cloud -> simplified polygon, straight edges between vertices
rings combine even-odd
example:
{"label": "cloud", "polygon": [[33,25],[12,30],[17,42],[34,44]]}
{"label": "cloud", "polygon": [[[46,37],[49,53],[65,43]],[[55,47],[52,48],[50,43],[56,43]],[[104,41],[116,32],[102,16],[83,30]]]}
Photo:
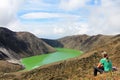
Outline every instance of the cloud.
{"label": "cloud", "polygon": [[120,17],[120,9],[119,11],[120,5],[117,4],[120,3],[120,1],[118,0],[112,1],[114,0],[102,0],[102,2],[101,6],[95,7],[93,7],[90,9],[91,11],[90,17],[88,17],[89,21],[88,19],[89,31],[88,33],[91,34],[118,34],[120,31],[120,25],[119,21]]}
{"label": "cloud", "polygon": [[86,1],[89,1],[87,0],[61,0],[59,7],[62,9],[67,10],[74,10],[79,8],[85,6]]}
{"label": "cloud", "polygon": [[16,0],[1,0],[0,5],[0,26],[6,26],[11,22],[13,22],[16,18],[16,14],[19,8],[19,6],[22,2],[24,0],[18,0],[20,1]]}
{"label": "cloud", "polygon": [[120,5],[120,0],[60,0],[56,2],[40,0],[1,0],[0,7],[0,26],[6,26],[10,29],[16,31],[28,31],[38,36],[38,37],[55,38],[59,38],[65,36],[75,35],[82,34],[91,34],[89,35],[98,34],[116,34],[120,32],[120,25],[119,21],[120,17],[120,9],[119,11]]}
{"label": "cloud", "polygon": [[53,33],[56,34],[64,34],[65,32],[64,28],[56,27],[53,29]]}
{"label": "cloud", "polygon": [[35,34],[35,35],[39,35],[42,34],[42,36],[45,32],[41,29],[36,29],[31,32]]}
{"label": "cloud", "polygon": [[25,0],[25,3],[23,11],[24,10],[53,10],[51,9],[56,8],[57,5],[53,4],[55,5],[48,3],[47,3],[43,0]]}
{"label": "cloud", "polygon": [[[61,38],[61,37],[73,35],[84,34],[88,31],[88,25],[85,24],[87,23],[74,22],[76,21],[72,22],[74,21],[68,22],[70,21],[66,21],[64,22],[50,23],[44,23],[46,24],[42,23],[36,23],[38,24],[34,23],[36,24],[30,23],[25,24],[27,25],[22,25],[24,26],[24,30],[26,30],[36,35],[37,36],[39,36],[41,38],[45,38],[54,39]],[[34,25],[34,29],[33,27]]]}
{"label": "cloud", "polygon": [[55,13],[45,12],[32,12],[24,14],[20,17],[24,19],[38,19],[51,18],[72,18],[73,19],[74,18],[75,19],[76,17],[77,19],[82,17],[81,16],[68,14],[59,13]]}
{"label": "cloud", "polygon": [[88,31],[88,25],[85,23],[81,23],[83,24],[79,24],[73,28],[75,29],[74,35],[82,34],[86,34]]}
{"label": "cloud", "polygon": [[[78,22],[74,21],[74,23],[73,21],[71,25],[71,22],[64,22],[58,23],[54,25],[55,27],[54,28],[54,32],[53,30],[54,34],[58,35],[67,36],[72,35],[85,34],[88,30],[88,25],[85,23]],[[60,26],[62,27],[57,27]]]}

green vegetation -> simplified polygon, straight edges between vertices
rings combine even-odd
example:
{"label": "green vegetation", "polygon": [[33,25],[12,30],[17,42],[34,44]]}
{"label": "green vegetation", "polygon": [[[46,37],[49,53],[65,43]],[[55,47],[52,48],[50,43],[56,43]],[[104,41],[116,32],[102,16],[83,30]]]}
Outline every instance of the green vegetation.
{"label": "green vegetation", "polygon": [[24,64],[26,68],[26,70],[30,70],[38,67],[43,65],[55,62],[62,60],[64,60],[70,58],[76,57],[80,55],[82,52],[77,50],[68,49],[64,48],[56,48],[57,51],[53,53],[45,54],[31,57],[25,58],[22,59],[22,64]]}

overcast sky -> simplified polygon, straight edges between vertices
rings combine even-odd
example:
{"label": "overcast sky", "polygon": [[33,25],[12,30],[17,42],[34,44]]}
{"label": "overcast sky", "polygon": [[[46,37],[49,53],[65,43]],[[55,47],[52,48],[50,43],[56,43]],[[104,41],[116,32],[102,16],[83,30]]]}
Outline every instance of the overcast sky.
{"label": "overcast sky", "polygon": [[60,38],[66,36],[84,34],[92,35],[101,34],[107,34],[111,35],[118,34],[120,33],[120,0],[1,0],[0,5],[0,26],[2,27],[6,27],[14,31],[27,31],[32,33],[37,36],[41,38],[45,38],[54,39]]}

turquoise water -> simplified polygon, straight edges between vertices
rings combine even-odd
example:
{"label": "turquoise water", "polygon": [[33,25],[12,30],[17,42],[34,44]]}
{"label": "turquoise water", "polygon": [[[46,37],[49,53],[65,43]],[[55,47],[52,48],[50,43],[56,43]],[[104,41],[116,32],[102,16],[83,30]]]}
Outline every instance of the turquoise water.
{"label": "turquoise water", "polygon": [[21,60],[23,65],[26,67],[26,70],[30,70],[38,67],[43,65],[55,62],[62,60],[64,60],[70,58],[76,57],[80,55],[82,52],[77,50],[68,49],[64,48],[56,48],[57,51],[53,53],[40,55],[36,56],[28,57],[29,58],[24,58]]}

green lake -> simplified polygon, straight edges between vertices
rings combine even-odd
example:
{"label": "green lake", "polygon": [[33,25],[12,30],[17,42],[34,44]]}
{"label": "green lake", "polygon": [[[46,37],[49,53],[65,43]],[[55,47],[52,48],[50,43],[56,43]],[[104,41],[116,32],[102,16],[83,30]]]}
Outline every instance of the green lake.
{"label": "green lake", "polygon": [[30,70],[38,67],[43,65],[55,62],[63,60],[70,58],[76,57],[80,55],[82,52],[78,50],[69,49],[63,48],[56,48],[57,51],[52,53],[40,55],[30,57],[26,58],[24,58],[21,60],[22,64],[26,67],[26,70]]}

